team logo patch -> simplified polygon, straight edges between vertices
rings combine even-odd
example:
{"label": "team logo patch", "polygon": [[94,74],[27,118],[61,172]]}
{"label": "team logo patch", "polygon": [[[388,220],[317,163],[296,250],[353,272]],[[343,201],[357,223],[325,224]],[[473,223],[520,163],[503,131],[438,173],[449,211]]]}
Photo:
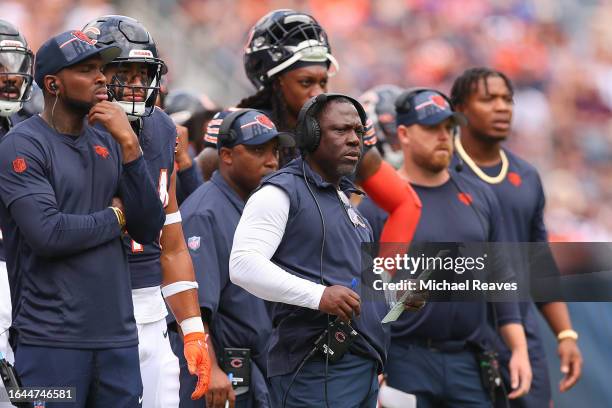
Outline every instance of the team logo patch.
{"label": "team logo patch", "polygon": [[514,172],[509,172],[507,176],[509,182],[515,186],[515,187],[519,187],[522,183],[522,179],[520,175],[518,173]]}
{"label": "team logo patch", "polygon": [[85,28],[83,31],[84,34],[88,34],[90,33],[95,35],[98,36],[102,33],[100,31],[98,28],[94,26],[92,26]]}
{"label": "team logo patch", "polygon": [[339,343],[343,343],[346,339],[346,335],[343,332],[339,331],[335,333],[335,337],[336,339]]}
{"label": "team logo patch", "polygon": [[200,242],[201,238],[200,236],[191,236],[193,237],[189,237],[188,240],[187,244],[190,250],[194,251],[198,250],[200,246]]}
{"label": "team logo patch", "polygon": [[70,33],[77,39],[88,44],[94,46],[97,42],[97,40],[92,39],[83,32],[79,30],[75,30]]}
{"label": "team logo patch", "polygon": [[434,95],[430,97],[431,101],[437,106],[442,109],[446,109],[447,107],[447,103],[445,99],[442,96],[438,95]]}
{"label": "team logo patch", "polygon": [[257,115],[255,118],[258,123],[268,129],[274,129],[274,125],[273,123],[267,116],[263,115]]}
{"label": "team logo patch", "polygon": [[27,169],[27,165],[25,159],[22,157],[17,157],[12,163],[14,171],[18,173],[22,173],[23,172]]}
{"label": "team logo patch", "polygon": [[458,193],[458,197],[459,201],[463,203],[464,205],[469,206],[473,203],[473,199],[471,195],[468,193],[460,192],[462,193]]}
{"label": "team logo patch", "polygon": [[238,358],[235,358],[230,361],[230,365],[234,368],[241,368],[243,365],[243,360]]}
{"label": "team logo patch", "polygon": [[94,145],[94,149],[95,153],[102,157],[102,158],[106,159],[109,157],[109,153],[108,149],[102,146],[98,145]]}

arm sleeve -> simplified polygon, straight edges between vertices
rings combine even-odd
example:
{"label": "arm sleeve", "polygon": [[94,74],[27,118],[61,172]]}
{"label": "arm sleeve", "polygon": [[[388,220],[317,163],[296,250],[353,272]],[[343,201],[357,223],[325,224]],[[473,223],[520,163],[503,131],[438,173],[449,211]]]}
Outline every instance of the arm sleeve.
{"label": "arm sleeve", "polygon": [[202,183],[202,181],[198,174],[196,162],[194,158],[192,165],[188,168],[184,170],[177,172],[177,177],[180,181],[181,190],[184,197],[185,198],[192,194]]}
{"label": "arm sleeve", "polygon": [[[198,297],[200,307],[205,310],[205,317],[211,321],[218,309],[221,292],[229,281],[228,270],[228,264],[226,263],[224,269],[220,259],[224,259],[227,261],[229,253],[224,256],[218,252],[222,249],[218,246],[217,242],[221,237],[215,234],[209,218],[201,214],[194,214],[185,218],[182,224],[184,237],[187,242],[190,238],[200,240],[199,245],[196,249],[189,250],[199,288],[198,289]],[[229,251],[228,247],[225,251]]]}
{"label": "arm sleeve", "polygon": [[265,300],[290,304],[317,310],[325,288],[323,285],[292,275],[270,261],[277,249],[282,239],[288,219],[290,206],[290,200],[288,194],[280,188],[272,185],[266,185],[251,196],[246,205],[235,233],[230,259],[230,280],[255,295]]}
{"label": "arm sleeve", "polygon": [[153,183],[149,173],[143,156],[141,155],[139,158],[123,165],[123,170],[119,185],[119,195],[123,202],[124,206],[128,232],[133,239],[140,243],[150,243],[158,239],[161,230],[165,221],[165,213],[158,193]]}
{"label": "arm sleeve", "polygon": [[519,304],[518,302],[497,302],[493,304],[497,317],[498,324],[500,327],[507,324],[514,323],[522,323],[522,318],[520,313]]}
{"label": "arm sleeve", "polygon": [[108,209],[86,215],[66,214],[59,211],[54,190],[47,177],[45,152],[41,145],[26,135],[14,134],[3,141],[0,150],[0,197],[10,212],[26,241],[38,256],[59,256],[77,253],[119,237],[120,231],[118,222],[112,210]]}
{"label": "arm sleeve", "polygon": [[54,197],[41,194],[36,194],[23,197],[14,202],[10,209],[11,214],[18,226],[25,239],[37,255],[50,257],[71,255],[92,248],[119,237],[121,233],[118,222],[114,213],[110,208],[87,215],[62,214],[57,208]]}
{"label": "arm sleeve", "polygon": [[419,221],[422,205],[418,196],[408,183],[401,179],[397,174],[391,165],[386,162],[382,161],[379,169],[371,176],[362,182],[362,186],[366,192],[379,207],[386,211],[389,215],[380,237],[380,242],[409,242],[411,241]]}

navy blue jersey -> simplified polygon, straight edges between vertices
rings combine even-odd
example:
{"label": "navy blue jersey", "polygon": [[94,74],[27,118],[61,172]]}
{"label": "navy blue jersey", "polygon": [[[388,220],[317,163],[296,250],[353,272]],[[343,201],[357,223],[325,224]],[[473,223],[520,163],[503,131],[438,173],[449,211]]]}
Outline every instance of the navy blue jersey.
{"label": "navy blue jersey", "polygon": [[[413,184],[412,186],[423,204],[421,216],[413,238],[414,243],[437,242],[496,242],[504,240],[499,221],[501,217],[496,197],[489,189],[471,180],[460,177],[452,172],[450,180],[438,187],[426,187]],[[403,313],[399,319],[392,324],[391,333],[393,341],[419,338],[440,341],[471,341],[479,343],[485,343],[482,330],[486,319],[486,302],[429,302],[419,313]],[[361,213],[380,230],[387,217],[385,212],[366,199],[359,208]],[[520,321],[517,305],[513,303],[498,307],[500,325]],[[510,269],[504,269],[498,279],[511,279]]]}
{"label": "navy blue jersey", "polygon": [[[158,190],[160,200],[164,208],[168,205],[168,192],[171,174],[174,169],[174,155],[177,139],[176,127],[168,115],[156,107],[151,116],[143,118],[141,128],[138,134],[139,142],[142,148],[149,172]],[[128,257],[130,269],[132,289],[136,289],[161,285],[162,281],[161,263],[160,259],[161,251],[159,240],[149,244],[142,244],[135,241],[128,235],[124,235],[123,240]]]}
{"label": "navy blue jersey", "polygon": [[[104,348],[137,345],[137,334],[133,314],[127,258],[122,247],[119,224],[110,206],[114,196],[120,196],[124,202],[126,215],[133,219],[128,225],[139,236],[147,239],[155,237],[151,232],[164,222],[160,204],[149,206],[154,193],[153,186],[142,158],[123,165],[119,147],[110,134],[85,125],[79,138],[55,132],[38,114],[14,127],[0,144],[0,219],[8,255],[7,260],[13,305],[13,323],[23,344],[71,348]],[[150,227],[145,226],[144,219],[148,220]]]}
{"label": "navy blue jersey", "polygon": [[245,203],[227,183],[217,170],[209,181],[196,190],[181,206],[181,213],[183,221],[183,229],[193,263],[199,285],[199,299],[203,314],[209,321],[214,346],[218,356],[222,356],[223,347],[250,348],[252,357],[262,371],[266,373],[266,345],[271,333],[272,325],[263,300],[254,296],[229,280],[229,260],[235,231],[241,216]]}
{"label": "navy blue jersey", "polygon": [[[482,180],[473,172],[469,166],[464,164],[462,173],[467,177],[479,183],[489,186],[498,199],[503,217],[501,221],[501,226],[504,230],[504,234],[509,242],[547,242],[547,233],[544,223],[544,216],[545,198],[540,177],[536,169],[531,165],[508,150],[504,149],[509,162],[508,172],[504,180],[496,184],[491,184]],[[530,350],[543,350],[536,318],[537,312],[532,302],[520,302],[520,311]],[[480,168],[489,176],[497,176],[501,170],[501,162],[498,165]],[[504,356],[509,356],[509,351],[499,336],[495,336],[496,347]],[[525,258],[522,267],[516,270],[524,273],[529,271],[529,263]],[[459,162],[456,154],[453,159],[453,166]],[[514,262],[518,262],[518,257],[514,257]],[[528,279],[528,276],[521,276],[522,279]]]}

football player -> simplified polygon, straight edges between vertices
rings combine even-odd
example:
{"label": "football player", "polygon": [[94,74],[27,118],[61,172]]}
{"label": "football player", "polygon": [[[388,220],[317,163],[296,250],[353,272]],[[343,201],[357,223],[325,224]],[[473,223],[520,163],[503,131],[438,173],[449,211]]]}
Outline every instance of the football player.
{"label": "football player", "polygon": [[144,407],[178,406],[179,390],[179,364],[169,344],[165,299],[180,326],[184,339],[184,353],[189,365],[189,372],[198,376],[198,382],[191,396],[194,400],[200,398],[206,393],[210,368],[203,324],[200,315],[194,271],[183,236],[175,192],[176,178],[174,154],[177,143],[176,127],[168,115],[154,105],[159,88],[161,76],[167,72],[166,65],[159,57],[156,45],[146,28],[136,20],[126,16],[104,16],[91,21],[82,30],[100,45],[115,45],[121,47],[122,53],[104,67],[104,74],[107,78],[110,100],[119,104],[126,113],[132,128],[138,136],[149,171],[155,178],[160,200],[165,209],[166,217],[160,239],[152,243],[141,243],[129,235],[124,236],[124,245],[128,256],[132,286],[132,296],[139,337],[139,353],[144,392],[143,403]]}
{"label": "football player", "polygon": [[[467,176],[490,187],[499,199],[503,216],[501,219],[509,241],[516,242],[546,242],[548,238],[544,220],[545,198],[539,174],[534,167],[501,145],[509,136],[513,109],[513,86],[508,77],[501,72],[483,67],[468,69],[454,81],[451,97],[456,108],[468,118],[468,123],[462,128],[461,136],[455,138],[456,152],[453,165],[459,165]],[[509,401],[512,407],[538,407],[551,405],[551,394],[547,363],[536,317],[537,312],[534,302],[521,302],[520,307],[521,316],[528,340],[530,361],[534,371],[534,379],[529,395]],[[582,358],[577,343],[578,334],[573,330],[566,304],[562,302],[538,303],[540,311],[557,337],[559,354],[561,362],[561,371],[564,375],[559,387],[561,392],[567,391],[577,382],[581,374]],[[495,335],[495,344],[503,362],[508,361],[510,352]],[[501,370],[508,382],[509,378],[507,371]],[[527,264],[524,270],[530,271]]]}

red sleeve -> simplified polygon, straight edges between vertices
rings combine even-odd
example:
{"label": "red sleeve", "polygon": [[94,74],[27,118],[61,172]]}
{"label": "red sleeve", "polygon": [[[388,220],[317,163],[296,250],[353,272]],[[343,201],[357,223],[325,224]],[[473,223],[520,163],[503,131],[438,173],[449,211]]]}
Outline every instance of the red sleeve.
{"label": "red sleeve", "polygon": [[[362,186],[365,191],[379,207],[387,211],[389,215],[380,237],[380,243],[410,243],[413,237],[421,214],[422,204],[417,194],[407,182],[401,179],[391,165],[383,161],[379,169],[370,177],[363,182]],[[389,248],[383,246],[378,256],[394,256],[405,251],[405,245],[402,250],[397,247]]]}

